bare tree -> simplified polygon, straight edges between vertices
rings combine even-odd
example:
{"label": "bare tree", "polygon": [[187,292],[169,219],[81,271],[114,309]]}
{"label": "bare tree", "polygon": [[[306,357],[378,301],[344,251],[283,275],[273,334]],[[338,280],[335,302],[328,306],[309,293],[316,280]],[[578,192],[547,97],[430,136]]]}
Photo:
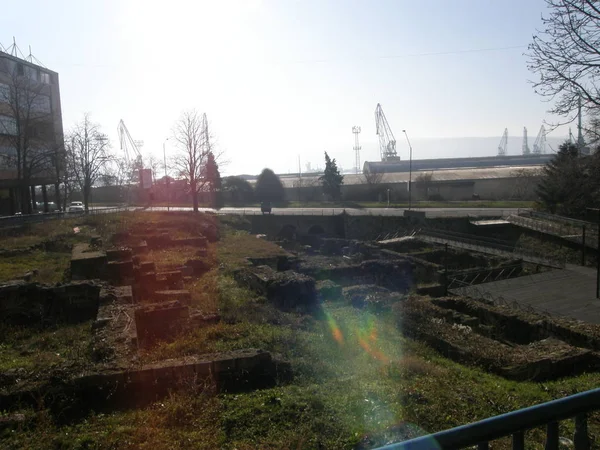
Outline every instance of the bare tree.
{"label": "bare tree", "polygon": [[109,142],[107,137],[100,130],[99,125],[91,122],[89,114],[85,114],[82,121],[76,125],[68,135],[66,142],[67,154],[67,164],[76,184],[82,192],[85,211],[89,212],[89,205],[91,190],[94,184],[99,178],[112,158],[109,152]]}
{"label": "bare tree", "polygon": [[542,175],[542,171],[539,169],[534,169],[534,170],[522,168],[511,172],[510,176],[514,177],[513,191],[510,199],[524,199],[534,194],[535,189]]}
{"label": "bare tree", "polygon": [[212,137],[208,130],[208,122],[205,114],[200,115],[196,110],[189,110],[183,112],[175,124],[173,130],[173,138],[178,148],[178,153],[173,160],[175,168],[179,175],[185,179],[192,197],[194,211],[198,212],[199,200],[199,192],[202,191],[210,180],[206,172],[206,167],[210,153],[213,154],[215,161],[219,161],[222,156],[222,153],[215,153],[211,141]]}
{"label": "bare tree", "polygon": [[366,183],[371,186],[375,186],[380,184],[383,178],[383,172],[365,172],[363,175]]}
{"label": "bare tree", "polygon": [[543,29],[536,34],[528,48],[528,69],[539,77],[534,83],[535,92],[551,100],[556,100],[549,112],[564,116],[570,116],[569,121],[575,119],[573,113],[577,111],[580,98],[584,109],[588,111],[600,109],[599,85],[600,81],[600,42],[598,38],[600,29],[600,4],[594,0],[545,0],[549,11],[548,16],[542,16]]}
{"label": "bare tree", "polygon": [[164,172],[164,163],[162,159],[157,157],[151,154],[147,160],[146,167],[152,170],[153,183],[156,183],[157,175],[160,177],[159,170],[162,168]]}
{"label": "bare tree", "polygon": [[53,171],[52,164],[59,162],[62,150],[59,144],[54,142],[54,126],[51,112],[50,97],[45,92],[48,87],[36,80],[33,69],[26,65],[16,63],[10,75],[10,85],[0,84],[0,101],[9,114],[0,117],[0,132],[7,136],[9,144],[13,152],[9,155],[5,155],[5,159],[8,164],[16,169],[19,186],[19,199],[22,212],[32,213],[31,194],[29,188],[32,178],[40,174],[51,175]]}

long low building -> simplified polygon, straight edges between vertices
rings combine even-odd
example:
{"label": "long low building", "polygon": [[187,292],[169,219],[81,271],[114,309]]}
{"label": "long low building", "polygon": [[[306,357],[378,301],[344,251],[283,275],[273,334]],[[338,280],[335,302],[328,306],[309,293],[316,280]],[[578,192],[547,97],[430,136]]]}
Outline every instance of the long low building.
{"label": "long low building", "polygon": [[[412,200],[469,200],[475,198],[497,200],[522,199],[527,200],[536,199],[535,191],[542,167],[541,165],[533,166],[525,165],[500,167],[432,170],[416,170],[411,173],[407,172],[344,175],[343,184],[341,190],[343,198],[350,201],[383,201],[387,199],[387,192],[389,188],[391,201],[400,201],[408,199],[408,190],[409,178],[412,178]],[[320,174],[306,174],[301,177],[288,175],[280,177],[286,192],[287,199],[293,201],[314,201],[323,200],[321,185],[319,181]],[[250,180],[251,185],[256,180]]]}
{"label": "long low building", "polygon": [[529,155],[515,155],[483,157],[448,158],[412,160],[412,164],[409,160],[405,160],[394,162],[384,162],[380,161],[372,162],[365,162],[363,166],[363,172],[368,173],[384,173],[409,172],[411,165],[413,171],[418,170],[429,170],[471,168],[497,167],[506,166],[510,167],[521,166],[537,166],[544,165],[553,158],[554,154],[531,154]]}

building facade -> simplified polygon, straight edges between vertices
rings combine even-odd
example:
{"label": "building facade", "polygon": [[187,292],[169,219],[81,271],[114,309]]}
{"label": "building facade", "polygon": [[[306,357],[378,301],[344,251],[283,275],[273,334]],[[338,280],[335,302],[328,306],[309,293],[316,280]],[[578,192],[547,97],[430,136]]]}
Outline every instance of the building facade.
{"label": "building facade", "polygon": [[[24,59],[0,51],[0,189],[3,193],[3,201],[0,205],[4,213],[28,213],[35,212],[39,201],[47,211],[48,195],[48,187],[52,187],[52,195],[58,202],[60,195],[60,182],[64,169],[64,139],[58,73]],[[36,194],[41,190],[42,198],[36,199]]]}

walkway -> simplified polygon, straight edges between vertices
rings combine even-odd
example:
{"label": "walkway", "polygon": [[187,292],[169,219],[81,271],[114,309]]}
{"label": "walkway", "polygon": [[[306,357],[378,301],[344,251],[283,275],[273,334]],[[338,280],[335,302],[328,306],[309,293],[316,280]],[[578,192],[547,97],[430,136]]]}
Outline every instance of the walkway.
{"label": "walkway", "polygon": [[500,303],[517,303],[520,307],[558,316],[564,316],[595,324],[600,324],[600,299],[596,299],[596,269],[572,265],[568,265],[562,270],[553,270],[523,277],[502,280],[468,287],[454,289],[450,292],[459,295],[464,295],[487,298]]}
{"label": "walkway", "polygon": [[505,242],[489,238],[477,237],[460,233],[443,230],[425,229],[421,229],[417,235],[418,239],[430,242],[448,245],[455,248],[460,248],[487,254],[491,254],[511,258],[518,258],[530,263],[559,268],[564,267],[564,262],[555,260],[549,258],[543,253],[536,250],[521,248],[516,248]]}

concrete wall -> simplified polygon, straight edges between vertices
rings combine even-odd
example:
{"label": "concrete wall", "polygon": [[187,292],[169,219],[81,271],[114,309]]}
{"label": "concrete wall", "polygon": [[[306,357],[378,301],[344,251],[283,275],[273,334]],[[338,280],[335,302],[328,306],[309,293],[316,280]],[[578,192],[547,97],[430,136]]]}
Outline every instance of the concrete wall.
{"label": "concrete wall", "polygon": [[[412,200],[442,199],[440,200],[454,201],[471,200],[476,193],[483,200],[533,200],[537,198],[535,191],[539,178],[535,177],[525,178],[512,177],[508,178],[488,178],[468,180],[449,180],[439,181],[433,180],[425,185],[413,180],[412,185]],[[347,201],[375,201],[386,202],[388,188],[391,202],[408,201],[408,182],[384,183],[375,185],[361,184],[341,185],[342,198]],[[284,189],[287,201],[325,201],[320,186],[315,187],[291,188]]]}

